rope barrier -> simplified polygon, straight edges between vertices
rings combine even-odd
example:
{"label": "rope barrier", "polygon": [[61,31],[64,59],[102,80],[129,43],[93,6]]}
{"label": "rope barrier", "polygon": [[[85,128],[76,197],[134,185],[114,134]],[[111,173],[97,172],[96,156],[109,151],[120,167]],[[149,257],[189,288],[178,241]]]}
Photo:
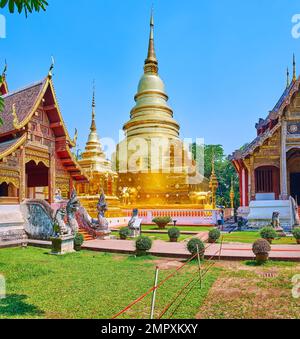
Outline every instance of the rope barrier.
{"label": "rope barrier", "polygon": [[117,318],[124,313],[130,309],[135,305],[146,297],[155,290],[156,290],[159,288],[166,282],[179,272],[184,267],[195,258],[198,254],[196,254],[189,259],[189,260],[179,267],[171,274],[168,276],[161,282],[156,286],[158,287],[153,287],[150,289],[145,293],[135,300],[130,304],[122,310],[113,316],[112,319],[116,319]]}
{"label": "rope barrier", "polygon": [[[171,318],[196,284],[198,282],[209,272],[210,268],[214,266],[216,262],[214,262],[207,267],[201,273],[201,274],[195,282],[196,277],[193,276],[180,290],[172,300],[163,310],[157,319],[161,319],[174,304],[176,301],[191,284],[195,281],[191,288],[189,289],[184,297],[176,308],[171,315]],[[122,310],[113,316],[112,319],[115,319],[126,312],[149,295],[151,293],[157,290],[173,277],[194,259],[198,256],[198,252],[182,265],[178,267],[175,271],[162,280],[158,285],[153,287],[143,294],[138,298],[131,303]],[[219,260],[220,260],[222,249],[223,241],[223,237],[222,237],[220,249],[213,255],[207,260],[210,261],[219,253]],[[205,251],[213,245],[211,244],[205,247]],[[198,272],[195,272],[194,275],[198,274]]]}

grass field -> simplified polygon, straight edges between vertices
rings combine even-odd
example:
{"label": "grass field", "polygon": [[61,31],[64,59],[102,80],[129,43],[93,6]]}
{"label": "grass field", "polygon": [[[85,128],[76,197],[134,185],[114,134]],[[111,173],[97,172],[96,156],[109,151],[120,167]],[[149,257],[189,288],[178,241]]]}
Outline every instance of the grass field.
{"label": "grass field", "polygon": [[[183,232],[186,231],[203,232],[213,229],[213,227],[205,226],[176,226],[179,230]],[[160,230],[156,225],[143,225],[142,228],[142,230],[149,230],[153,231]],[[174,226],[169,225],[171,226],[167,226],[165,230],[167,231],[169,227],[170,228]]]}
{"label": "grass field", "polygon": [[[70,254],[63,256],[52,256],[48,254],[49,250],[35,248],[19,249],[0,249],[0,274],[5,275],[7,288],[7,298],[0,301],[0,318],[110,318],[150,288],[153,283],[155,268],[159,259],[148,257],[144,259],[131,256],[126,256],[88,252],[84,251],[79,253]],[[180,306],[174,316],[180,318],[194,318],[209,289],[218,276],[218,270],[214,270],[208,274],[204,284],[204,288],[200,291],[197,285],[191,292],[188,299]],[[176,293],[181,286],[185,284],[197,270],[197,264],[191,264],[185,269],[184,274],[179,275],[158,291],[156,313],[157,315]],[[150,296],[123,316],[135,318],[149,317],[150,307]],[[174,269],[160,271],[159,282],[173,271]]]}
{"label": "grass field", "polygon": [[[7,294],[5,299],[0,300],[0,318],[89,318],[93,319],[110,318],[146,291],[152,287],[156,264],[160,265],[159,282],[175,270],[169,264],[168,260],[150,257],[143,258],[90,252],[85,251],[63,256],[51,256],[46,249],[31,248],[23,249],[0,249],[0,274],[6,277]],[[300,300],[292,297],[292,277],[300,272],[300,263],[278,262],[270,262],[262,266],[256,266],[252,260],[248,262],[217,262],[205,278],[201,290],[197,282],[182,304],[176,303],[164,317],[168,319],[174,310],[173,318],[179,319],[198,318],[300,318]],[[155,316],[157,317],[163,309],[190,278],[198,276],[197,263],[189,263],[182,272],[158,290]],[[149,318],[151,294],[125,314],[120,318]],[[172,261],[175,265],[181,263]],[[204,266],[210,265],[207,261]]]}
{"label": "grass field", "polygon": [[[248,243],[252,243],[256,241],[257,239],[261,238],[259,232],[250,232],[245,231],[241,232],[235,232],[228,234],[224,234],[223,237],[224,242],[233,242]],[[282,238],[273,240],[273,244],[295,244],[296,246],[296,240],[292,237],[284,237]]]}
{"label": "grass field", "polygon": [[299,263],[283,262],[269,262],[265,265],[261,266],[256,266],[253,261],[247,262],[240,262],[220,262],[215,265],[222,270],[217,280],[212,287],[209,292],[197,315],[197,319],[300,319],[300,298],[293,298],[292,290],[296,287],[292,282],[292,278],[296,275],[300,274],[300,267]]}

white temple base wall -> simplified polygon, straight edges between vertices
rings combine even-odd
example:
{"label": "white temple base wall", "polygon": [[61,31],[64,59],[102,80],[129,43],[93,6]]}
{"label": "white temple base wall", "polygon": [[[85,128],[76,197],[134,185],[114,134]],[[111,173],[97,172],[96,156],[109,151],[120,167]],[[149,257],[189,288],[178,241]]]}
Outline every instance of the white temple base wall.
{"label": "white temple base wall", "polygon": [[250,211],[248,217],[247,216],[248,222],[248,226],[252,228],[261,228],[270,225],[272,221],[272,216],[274,212],[279,212],[279,215],[281,226],[285,231],[291,231],[293,224],[293,219],[292,206],[290,200],[261,200],[259,201],[252,201],[249,207]]}

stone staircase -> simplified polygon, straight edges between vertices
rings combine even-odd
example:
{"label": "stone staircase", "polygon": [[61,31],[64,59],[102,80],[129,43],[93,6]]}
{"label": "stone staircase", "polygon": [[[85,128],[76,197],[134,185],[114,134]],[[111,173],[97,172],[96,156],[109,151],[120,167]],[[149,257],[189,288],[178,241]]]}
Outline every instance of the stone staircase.
{"label": "stone staircase", "polygon": [[93,236],[88,233],[85,229],[81,228],[80,227],[78,232],[83,235],[84,239],[84,241],[87,241],[94,240]]}

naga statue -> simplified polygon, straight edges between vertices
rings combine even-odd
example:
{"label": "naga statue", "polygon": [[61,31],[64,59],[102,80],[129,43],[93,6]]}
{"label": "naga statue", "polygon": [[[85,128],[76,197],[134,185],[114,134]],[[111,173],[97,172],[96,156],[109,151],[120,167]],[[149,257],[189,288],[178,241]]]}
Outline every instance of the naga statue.
{"label": "naga statue", "polygon": [[78,225],[75,214],[79,209],[80,208],[80,204],[75,188],[72,191],[70,199],[67,204],[66,209],[68,223],[70,228],[71,228],[72,234],[76,234],[77,233],[79,228]]}
{"label": "naga statue", "polygon": [[98,228],[100,228],[104,230],[108,230],[109,223],[108,222],[105,217],[105,214],[108,208],[107,207],[106,199],[103,190],[102,191],[97,205],[98,217]]}
{"label": "naga statue", "polygon": [[[75,235],[78,231],[78,225],[75,214],[79,209],[80,207],[80,203],[78,199],[77,194],[75,189],[73,189],[70,199],[67,204],[66,207],[62,207],[57,210],[54,220],[55,225],[59,228],[59,234],[62,235]],[[66,224],[66,220],[67,218],[67,222]]]}
{"label": "naga statue", "polygon": [[105,213],[107,210],[107,205],[104,193],[102,190],[101,192],[97,206],[97,213],[98,211],[97,219],[92,218],[88,213],[85,208],[81,206],[76,214],[76,217],[80,227],[86,230],[96,238],[104,238],[110,234],[111,232],[109,228],[109,223],[105,217]]}

